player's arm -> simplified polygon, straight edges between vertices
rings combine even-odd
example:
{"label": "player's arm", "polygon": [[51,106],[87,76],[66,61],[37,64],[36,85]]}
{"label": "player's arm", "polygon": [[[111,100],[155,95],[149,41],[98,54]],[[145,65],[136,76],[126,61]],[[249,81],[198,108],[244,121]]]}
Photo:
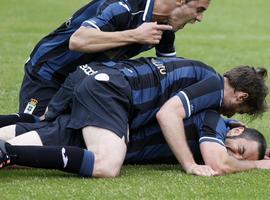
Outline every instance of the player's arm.
{"label": "player's arm", "polygon": [[156,50],[156,53],[157,57],[175,57],[176,55],[175,47],[174,45],[175,37],[175,33],[172,31],[164,31],[162,35],[162,37],[159,43],[155,46]]}
{"label": "player's arm", "polygon": [[173,28],[168,25],[160,25],[153,22],[148,22],[150,23],[145,23],[135,29],[120,31],[106,32],[99,29],[81,26],[71,37],[69,43],[69,49],[84,52],[91,53],[103,51],[114,48],[123,46],[134,43],[147,44],[158,44],[162,36],[163,30],[170,30]]}
{"label": "player's arm", "polygon": [[164,136],[167,142],[178,161],[186,172],[198,175],[210,176],[216,174],[210,167],[202,165],[197,165],[194,160],[193,156],[187,144],[184,129],[183,120],[186,116],[185,110],[181,100],[178,96],[174,96],[165,103],[157,114],[156,116]]}
{"label": "player's arm", "polygon": [[253,169],[270,169],[270,160],[260,160],[256,161],[242,160],[238,160],[228,154],[226,148],[223,146],[217,143],[213,142],[203,142],[200,144],[200,148],[203,159],[206,165],[208,165],[220,175],[242,171]]}
{"label": "player's arm", "polygon": [[70,39],[69,44],[70,49],[73,50],[90,53],[98,52],[135,43],[146,44],[158,44],[161,40],[163,31],[168,30],[172,30],[172,27],[169,25],[159,25],[154,22],[148,22],[144,23],[136,28],[132,23],[133,13],[131,13],[131,9],[128,4],[122,1],[108,4],[106,2],[101,6],[97,16],[94,17],[83,22],[81,26],[78,30],[74,32]]}

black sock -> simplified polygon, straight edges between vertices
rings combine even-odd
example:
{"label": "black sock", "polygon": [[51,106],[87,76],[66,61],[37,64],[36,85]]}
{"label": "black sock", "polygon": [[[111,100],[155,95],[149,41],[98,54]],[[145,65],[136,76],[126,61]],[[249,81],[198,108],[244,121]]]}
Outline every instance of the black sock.
{"label": "black sock", "polygon": [[89,177],[92,176],[93,169],[94,163],[94,154],[90,151],[75,147],[67,146],[62,147],[58,146],[19,146],[11,145],[7,143],[6,148],[7,152],[11,155],[11,164],[14,164],[24,166],[39,168],[52,169],[56,169],[61,170],[66,172],[75,173],[80,175]]}
{"label": "black sock", "polygon": [[10,125],[15,124],[18,122],[20,122],[33,123],[37,121],[39,119],[35,116],[30,114],[22,113],[17,113],[19,114],[15,113],[17,114],[5,115],[0,115],[0,128],[6,126]]}

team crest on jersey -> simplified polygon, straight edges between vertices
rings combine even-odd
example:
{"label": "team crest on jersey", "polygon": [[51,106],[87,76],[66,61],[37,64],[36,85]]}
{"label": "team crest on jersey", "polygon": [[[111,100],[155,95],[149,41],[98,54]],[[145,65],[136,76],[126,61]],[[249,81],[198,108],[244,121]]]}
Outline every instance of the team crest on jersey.
{"label": "team crest on jersey", "polygon": [[31,114],[32,114],[36,107],[38,103],[38,100],[31,98],[30,103],[29,101],[24,111],[24,113]]}
{"label": "team crest on jersey", "polygon": [[89,76],[91,75],[95,75],[99,72],[94,70],[91,68],[92,67],[87,64],[86,64],[84,65],[79,66],[80,69],[84,71],[85,74]]}
{"label": "team crest on jersey", "polygon": [[153,58],[152,57],[151,61],[154,66],[156,66],[160,73],[160,74],[165,75],[166,73],[166,68],[162,62]]}

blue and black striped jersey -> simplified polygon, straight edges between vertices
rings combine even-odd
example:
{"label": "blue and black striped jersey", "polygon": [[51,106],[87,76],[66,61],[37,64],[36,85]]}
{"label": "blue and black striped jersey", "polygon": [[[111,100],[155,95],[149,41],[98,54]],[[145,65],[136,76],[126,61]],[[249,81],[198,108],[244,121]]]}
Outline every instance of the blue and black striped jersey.
{"label": "blue and black striped jersey", "polygon": [[187,118],[193,114],[205,109],[211,109],[218,110],[223,103],[224,87],[224,82],[223,77],[218,74],[214,69],[199,61],[185,59],[176,57],[174,58],[142,58],[134,60],[124,61],[118,62],[118,66],[130,84],[132,92],[132,108],[133,106],[130,128],[135,129],[154,120],[157,112],[166,101],[173,96],[177,95],[183,103]]}
{"label": "blue and black striped jersey", "polygon": [[[129,114],[130,128],[135,129],[152,122],[155,118],[156,113],[167,100],[176,95],[180,98],[183,104],[187,118],[194,114],[206,109],[211,109],[218,110],[223,103],[224,89],[224,80],[222,76],[217,73],[213,68],[199,61],[175,57],[173,58],[141,58],[130,60],[116,62],[112,61],[99,63],[94,62],[81,66],[79,66],[77,71],[71,74],[64,85],[72,83],[72,85],[67,87],[72,88],[86,76],[93,74],[99,73],[99,69],[106,68],[113,68],[119,70],[127,80],[131,88],[131,97],[132,109]],[[72,98],[72,92],[71,90],[70,98]],[[59,100],[55,103],[59,105]],[[52,105],[51,101],[48,106]]]}
{"label": "blue and black striped jersey", "polygon": [[[165,140],[159,126],[157,122],[153,122],[152,124],[147,124],[147,126],[143,126],[136,130],[131,130],[129,140],[128,149],[125,161],[126,164],[135,164],[133,163],[141,164],[162,163],[166,163],[170,164],[177,163],[177,161]],[[202,157],[200,151],[199,144],[205,142],[215,142],[223,146],[228,132],[230,129],[225,119],[224,119],[215,111],[211,110],[207,110],[191,116],[190,118],[184,120],[185,132],[186,137],[188,144],[195,159],[199,163],[203,163]]]}
{"label": "blue and black striped jersey", "polygon": [[[141,25],[143,22],[151,22],[154,3],[154,0],[93,0],[73,14],[71,18],[70,18],[57,29],[45,37],[39,42],[31,53],[29,62],[31,62],[27,70],[35,76],[37,76],[47,80],[51,80],[62,83],[70,72],[74,71],[78,65],[88,63],[92,61],[117,60],[130,58],[153,47],[152,45],[133,44],[113,49],[98,53],[82,53],[69,50],[69,37],[81,26],[89,27],[108,32],[117,31],[121,31],[129,29],[133,29]],[[163,36],[162,40],[156,47],[158,55],[167,56],[175,56],[174,41],[174,32],[167,31]]]}

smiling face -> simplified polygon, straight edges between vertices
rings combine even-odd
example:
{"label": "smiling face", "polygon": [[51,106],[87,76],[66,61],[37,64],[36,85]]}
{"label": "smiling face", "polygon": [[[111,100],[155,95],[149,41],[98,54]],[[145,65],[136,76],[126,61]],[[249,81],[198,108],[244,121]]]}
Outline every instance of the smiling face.
{"label": "smiling face", "polygon": [[239,160],[258,160],[259,158],[259,146],[258,142],[241,137],[233,137],[243,133],[244,129],[243,127],[238,127],[232,129],[228,132],[227,137],[225,141],[225,145],[227,149],[228,154],[233,157]]}

